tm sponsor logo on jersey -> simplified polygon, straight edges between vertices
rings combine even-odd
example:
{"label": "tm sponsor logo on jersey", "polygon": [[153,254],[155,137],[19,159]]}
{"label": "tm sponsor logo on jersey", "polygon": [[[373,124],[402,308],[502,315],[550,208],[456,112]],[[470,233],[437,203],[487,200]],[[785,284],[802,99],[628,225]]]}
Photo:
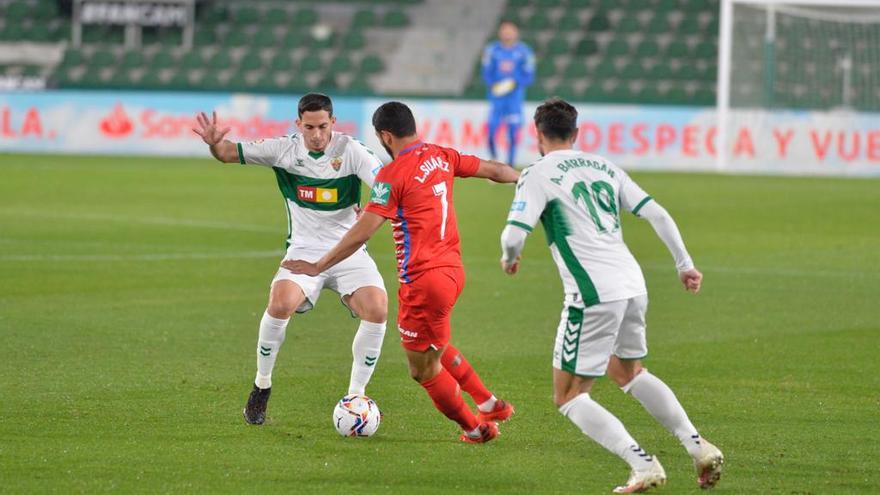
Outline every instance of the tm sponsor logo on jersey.
{"label": "tm sponsor logo on jersey", "polygon": [[514,201],[511,205],[510,212],[520,212],[525,211],[526,206],[526,202],[524,201]]}
{"label": "tm sponsor logo on jersey", "polygon": [[305,202],[322,203],[334,203],[338,201],[338,193],[337,189],[302,186],[297,186],[297,195],[298,199]]}
{"label": "tm sponsor logo on jersey", "polygon": [[387,205],[390,195],[391,188],[390,184],[381,182],[376,182],[373,186],[371,190],[371,195],[370,202],[380,205]]}
{"label": "tm sponsor logo on jersey", "polygon": [[434,171],[438,169],[448,172],[449,170],[449,163],[437,157],[432,157],[421,164],[419,168],[422,172],[421,176],[414,177],[415,180],[424,184],[428,176]]}

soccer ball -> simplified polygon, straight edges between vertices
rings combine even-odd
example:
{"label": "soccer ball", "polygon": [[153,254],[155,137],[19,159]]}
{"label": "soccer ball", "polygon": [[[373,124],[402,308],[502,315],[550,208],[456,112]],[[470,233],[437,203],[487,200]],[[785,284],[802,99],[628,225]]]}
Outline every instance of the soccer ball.
{"label": "soccer ball", "polygon": [[354,394],[350,394],[343,397],[336,405],[333,412],[333,423],[337,432],[344,437],[368,437],[373,435],[378,429],[381,419],[381,415],[377,404],[367,396]]}

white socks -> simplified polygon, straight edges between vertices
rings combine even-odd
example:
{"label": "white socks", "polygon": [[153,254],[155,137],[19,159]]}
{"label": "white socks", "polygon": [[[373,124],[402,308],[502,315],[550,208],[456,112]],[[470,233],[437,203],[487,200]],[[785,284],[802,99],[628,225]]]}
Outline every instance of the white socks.
{"label": "white socks", "polygon": [[257,349],[257,373],[255,381],[256,386],[262,389],[271,388],[271,376],[275,363],[278,352],[285,338],[286,330],[289,319],[279,319],[271,316],[265,312],[260,323],[259,335]]}
{"label": "white socks", "polygon": [[648,468],[654,459],[641,449],[619,420],[612,414],[590,398],[589,394],[584,393],[577,396],[559,408],[560,412],[574,423],[582,432],[608,450],[622,458],[635,470],[640,470]]}
{"label": "white socks", "polygon": [[700,436],[673,392],[665,383],[645,369],[621,389],[626,393],[629,393],[638,400],[651,415],[669,431],[678,438],[691,456],[696,456],[700,451]]}
{"label": "white socks", "polygon": [[490,412],[494,409],[497,402],[497,399],[493,394],[488,400],[482,403],[477,405],[478,411],[486,413]]}
{"label": "white socks", "polygon": [[352,351],[353,359],[348,394],[355,394],[364,395],[366,386],[372,375],[380,354],[386,327],[386,323],[376,323],[362,320],[352,343]]}

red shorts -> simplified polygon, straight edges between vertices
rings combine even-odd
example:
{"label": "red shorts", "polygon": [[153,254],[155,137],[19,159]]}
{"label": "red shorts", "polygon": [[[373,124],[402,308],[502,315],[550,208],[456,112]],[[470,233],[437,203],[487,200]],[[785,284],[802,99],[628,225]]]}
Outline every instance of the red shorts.
{"label": "red shorts", "polygon": [[421,352],[431,348],[441,349],[449,342],[451,329],[450,321],[452,310],[464,286],[465,276],[463,267],[439,267],[428,270],[409,284],[401,284],[398,293],[398,329],[400,333],[402,346],[406,349]]}

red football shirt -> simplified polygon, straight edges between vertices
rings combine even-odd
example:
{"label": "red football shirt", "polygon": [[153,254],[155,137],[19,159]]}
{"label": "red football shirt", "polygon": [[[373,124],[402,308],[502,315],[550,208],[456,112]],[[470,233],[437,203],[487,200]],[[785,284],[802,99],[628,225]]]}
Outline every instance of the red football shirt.
{"label": "red football shirt", "polygon": [[401,151],[396,159],[381,169],[376,176],[366,211],[391,219],[396,252],[400,283],[409,283],[426,270],[444,266],[462,266],[460,243],[453,201],[453,178],[473,176],[479,168],[480,158],[467,155],[463,156],[453,149],[419,142]]}

